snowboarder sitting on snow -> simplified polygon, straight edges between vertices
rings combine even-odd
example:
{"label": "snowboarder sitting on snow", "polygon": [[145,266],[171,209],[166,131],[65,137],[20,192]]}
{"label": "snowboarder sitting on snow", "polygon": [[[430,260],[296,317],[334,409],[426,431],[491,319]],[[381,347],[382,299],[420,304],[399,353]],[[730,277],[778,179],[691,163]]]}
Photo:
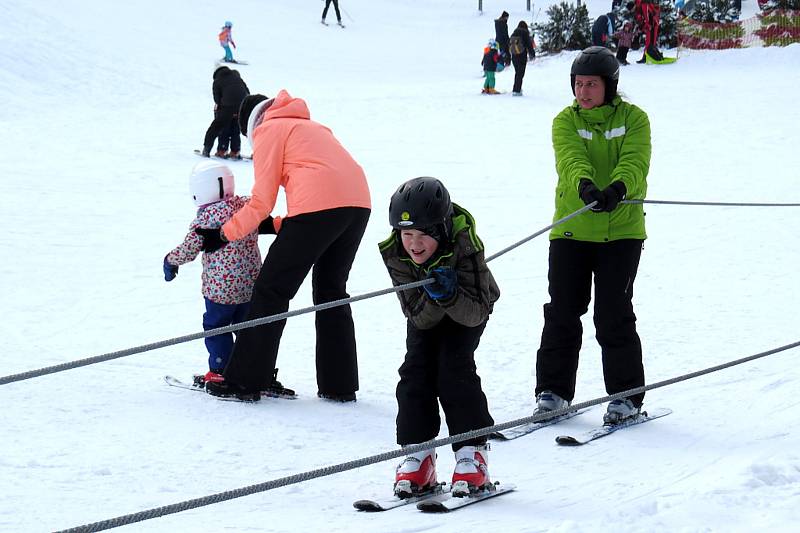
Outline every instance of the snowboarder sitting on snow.
{"label": "snowboarder sitting on snow", "polygon": [[232,22],[226,21],[218,36],[220,45],[225,50],[225,56],[221,61],[235,63],[230,46],[231,45],[236,49],[236,45],[232,38]]}
{"label": "snowboarder sitting on snow", "polygon": [[[206,311],[203,316],[203,329],[208,330],[226,326],[244,321],[248,310],[254,283],[261,267],[261,258],[258,246],[258,232],[254,231],[244,238],[213,254],[203,253],[202,292],[204,297]],[[178,266],[194,260],[201,251],[204,239],[193,230],[199,227],[220,227],[248,202],[248,198],[234,195],[234,175],[225,164],[205,160],[193,168],[190,178],[190,189],[194,202],[199,208],[184,241],[164,258],[163,265],[165,281],[172,281],[178,273]],[[230,332],[204,338],[209,355],[209,371],[197,382],[219,381],[223,370],[229,359],[233,345],[233,338]]]}
{"label": "snowboarder sitting on snow", "polygon": [[[402,446],[425,442],[438,436],[440,423],[438,399],[446,416],[450,435],[490,426],[493,422],[474,362],[474,354],[495,302],[499,297],[499,289],[485,262],[483,244],[475,232],[475,221],[467,211],[452,202],[445,186],[435,177],[419,177],[404,183],[392,196],[389,208],[392,234],[378,246],[394,286],[434,278],[434,283],[396,293],[407,320],[406,357],[399,370],[400,378],[396,392],[398,402],[397,441]],[[457,463],[452,479],[453,495],[465,495],[491,484],[488,473],[486,436],[452,444]],[[397,467],[394,490],[397,497],[406,498],[436,487],[435,450],[427,450],[410,455]]]}
{"label": "snowboarder sitting on snow", "polygon": [[504,65],[501,54],[499,53],[497,43],[494,39],[490,39],[487,46],[484,50],[484,53],[481,64],[484,70],[485,81],[482,93],[487,94],[500,94],[495,88],[495,72],[503,70]]}

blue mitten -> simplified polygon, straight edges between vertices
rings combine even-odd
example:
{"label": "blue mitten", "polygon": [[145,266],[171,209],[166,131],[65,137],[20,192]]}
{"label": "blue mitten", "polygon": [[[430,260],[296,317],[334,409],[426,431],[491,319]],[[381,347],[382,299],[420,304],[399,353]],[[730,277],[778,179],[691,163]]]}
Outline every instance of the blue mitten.
{"label": "blue mitten", "polygon": [[165,281],[169,282],[173,280],[177,276],[179,267],[168,262],[165,256],[163,263],[163,268]]}
{"label": "blue mitten", "polygon": [[457,284],[457,272],[449,267],[437,267],[429,273],[428,278],[435,279],[436,282],[422,286],[430,298],[434,300],[447,300],[451,298],[455,295]]}

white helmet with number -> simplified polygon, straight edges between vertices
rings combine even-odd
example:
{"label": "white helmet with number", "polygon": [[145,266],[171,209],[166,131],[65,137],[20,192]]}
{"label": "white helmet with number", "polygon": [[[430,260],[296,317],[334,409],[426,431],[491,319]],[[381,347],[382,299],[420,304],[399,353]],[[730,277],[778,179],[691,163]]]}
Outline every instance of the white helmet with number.
{"label": "white helmet with number", "polygon": [[201,206],[216,202],[233,196],[235,187],[233,174],[227,165],[211,161],[204,161],[194,166],[190,178],[190,191],[194,201],[197,206]]}

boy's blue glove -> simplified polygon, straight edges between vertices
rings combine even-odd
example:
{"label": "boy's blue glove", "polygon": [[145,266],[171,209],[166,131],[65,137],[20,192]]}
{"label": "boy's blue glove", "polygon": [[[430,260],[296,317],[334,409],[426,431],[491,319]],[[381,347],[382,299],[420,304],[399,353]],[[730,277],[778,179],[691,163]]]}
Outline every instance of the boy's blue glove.
{"label": "boy's blue glove", "polygon": [[165,256],[163,263],[163,268],[165,280],[168,282],[173,280],[177,276],[179,267],[168,262]]}
{"label": "boy's blue glove", "polygon": [[457,284],[457,272],[449,267],[437,267],[430,272],[428,278],[436,279],[435,283],[424,285],[423,288],[431,299],[436,300],[447,300],[451,298],[455,295]]}

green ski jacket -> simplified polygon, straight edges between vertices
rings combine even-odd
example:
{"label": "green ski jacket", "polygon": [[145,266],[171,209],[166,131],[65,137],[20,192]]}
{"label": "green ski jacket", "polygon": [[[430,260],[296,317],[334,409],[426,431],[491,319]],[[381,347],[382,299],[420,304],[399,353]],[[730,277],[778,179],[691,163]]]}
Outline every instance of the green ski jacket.
{"label": "green ski jacket", "polygon": [[[618,95],[612,103],[585,110],[575,101],[556,116],[553,122],[552,133],[558,179],[556,190],[554,222],[585,206],[578,193],[580,179],[585,178],[592,180],[599,190],[603,190],[614,181],[623,180],[627,190],[626,199],[644,199],[647,191],[647,178],[651,155],[650,123],[646,113],[635,105],[622,101]],[[622,239],[646,239],[643,204],[621,204],[611,213],[588,211],[553,228],[549,239],[567,238],[592,242],[604,242]]]}

